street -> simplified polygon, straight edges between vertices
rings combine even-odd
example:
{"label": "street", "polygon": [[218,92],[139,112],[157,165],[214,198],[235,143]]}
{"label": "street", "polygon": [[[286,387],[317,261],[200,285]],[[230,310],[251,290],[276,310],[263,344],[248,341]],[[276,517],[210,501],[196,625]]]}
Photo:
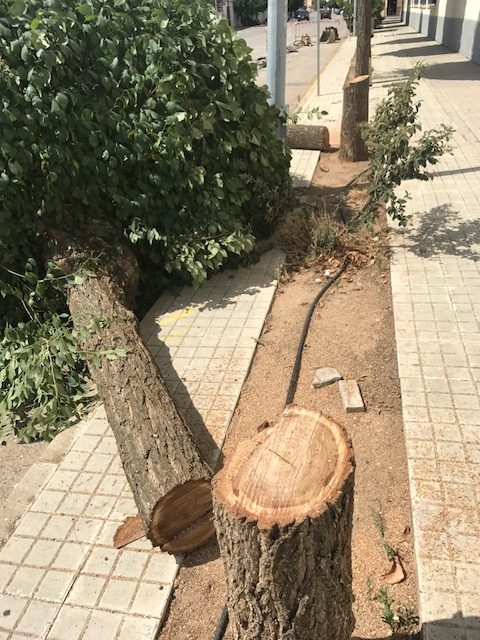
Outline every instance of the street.
{"label": "street", "polygon": [[[298,51],[293,53],[287,53],[286,74],[286,102],[290,110],[294,109],[308,90],[316,78],[317,66],[317,58],[316,39],[317,29],[316,12],[311,12],[309,21],[300,22],[292,21],[287,22],[287,45],[293,45],[295,40],[305,34],[309,34],[313,47],[299,47]],[[341,41],[348,36],[348,30],[342,16],[332,15],[332,19],[321,19],[320,24],[320,33],[328,26],[334,26],[338,29],[340,40],[333,44],[320,44],[320,70],[322,71],[335,54]],[[244,39],[252,50],[251,56],[254,61],[261,57],[266,57],[267,35],[267,24],[238,30],[238,36]],[[257,82],[263,86],[267,81],[266,68],[260,68],[258,74]]]}

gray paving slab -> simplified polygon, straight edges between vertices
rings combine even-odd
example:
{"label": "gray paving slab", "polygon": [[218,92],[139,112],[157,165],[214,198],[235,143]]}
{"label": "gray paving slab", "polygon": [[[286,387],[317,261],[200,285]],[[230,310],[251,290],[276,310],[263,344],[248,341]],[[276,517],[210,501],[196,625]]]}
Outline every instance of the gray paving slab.
{"label": "gray paving slab", "polygon": [[[463,57],[419,36],[406,26],[395,30],[379,31],[373,40],[372,57],[374,81],[371,91],[372,106],[381,101],[393,80],[401,78],[420,59],[428,60],[428,66],[417,93],[423,104],[419,114],[425,127],[432,128],[443,122],[454,125],[453,154],[442,159],[432,172],[433,181],[405,184],[412,197],[408,204],[411,222],[405,231],[392,226],[391,241],[392,248],[391,277],[400,380],[411,491],[423,637],[429,640],[472,640],[480,637],[480,495],[480,355],[480,134],[480,68]],[[418,55],[409,55],[412,45]]]}

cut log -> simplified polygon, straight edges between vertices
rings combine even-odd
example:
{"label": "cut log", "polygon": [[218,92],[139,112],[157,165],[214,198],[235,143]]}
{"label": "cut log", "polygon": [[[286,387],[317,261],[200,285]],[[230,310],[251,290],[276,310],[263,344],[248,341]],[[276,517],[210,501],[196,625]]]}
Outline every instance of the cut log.
{"label": "cut log", "polygon": [[328,128],[324,126],[314,125],[300,125],[292,124],[287,126],[287,132],[286,143],[289,148],[294,149],[301,149],[327,151],[330,149],[329,134]]}
{"label": "cut log", "polygon": [[264,430],[252,440],[242,444],[215,479],[213,492],[215,523],[226,575],[228,608],[235,640],[350,640],[354,625],[352,606],[351,540],[353,507],[354,463],[351,444],[343,428],[325,416],[289,405],[277,424]]}
{"label": "cut log", "polygon": [[[125,473],[131,488],[144,530],[154,545],[162,545],[162,529],[176,520],[176,514],[163,509],[153,524],[153,512],[159,510],[163,499],[180,485],[184,487],[184,503],[189,503],[189,529],[197,518],[202,521],[205,516],[205,503],[198,504],[196,489],[200,486],[203,493],[211,475],[211,469],[203,459],[190,431],[175,405],[148,350],[140,337],[135,316],[127,305],[134,292],[137,267],[134,256],[126,250],[122,255],[110,258],[108,263],[96,267],[97,277],[88,277],[68,290],[68,303],[75,328],[82,337],[80,346],[86,353],[90,372],[106,411],[109,424],[114,434]],[[80,270],[89,252],[77,246],[71,239],[59,238],[55,260],[66,274]],[[104,355],[117,349],[125,350],[128,355],[110,358]]]}
{"label": "cut log", "polygon": [[339,153],[341,159],[353,162],[360,161],[368,159],[368,151],[361,135],[361,124],[368,121],[369,75],[362,75],[347,82],[344,88],[342,121],[341,126],[341,139]]}

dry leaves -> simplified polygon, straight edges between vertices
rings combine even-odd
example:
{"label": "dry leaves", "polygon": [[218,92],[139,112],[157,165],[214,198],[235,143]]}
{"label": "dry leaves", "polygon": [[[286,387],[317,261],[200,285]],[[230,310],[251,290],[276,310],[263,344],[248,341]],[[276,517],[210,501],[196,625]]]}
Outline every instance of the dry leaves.
{"label": "dry leaves", "polygon": [[395,555],[391,561],[391,565],[390,569],[387,573],[383,575],[384,582],[390,585],[394,585],[399,583],[403,581],[406,576],[400,559],[398,555]]}

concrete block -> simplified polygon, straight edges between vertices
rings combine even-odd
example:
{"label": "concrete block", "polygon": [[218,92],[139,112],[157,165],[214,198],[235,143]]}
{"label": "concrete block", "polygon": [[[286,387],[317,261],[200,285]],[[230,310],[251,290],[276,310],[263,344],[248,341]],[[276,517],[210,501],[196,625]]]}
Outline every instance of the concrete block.
{"label": "concrete block", "polygon": [[343,376],[335,369],[326,367],[327,368],[320,368],[316,370],[315,375],[313,382],[313,388],[321,388],[329,385],[341,380],[343,380]]}
{"label": "concrete block", "polygon": [[341,380],[339,383],[339,389],[345,409],[348,413],[353,412],[362,412],[366,411],[366,408],[362,398],[361,392],[357,382],[353,380]]}

